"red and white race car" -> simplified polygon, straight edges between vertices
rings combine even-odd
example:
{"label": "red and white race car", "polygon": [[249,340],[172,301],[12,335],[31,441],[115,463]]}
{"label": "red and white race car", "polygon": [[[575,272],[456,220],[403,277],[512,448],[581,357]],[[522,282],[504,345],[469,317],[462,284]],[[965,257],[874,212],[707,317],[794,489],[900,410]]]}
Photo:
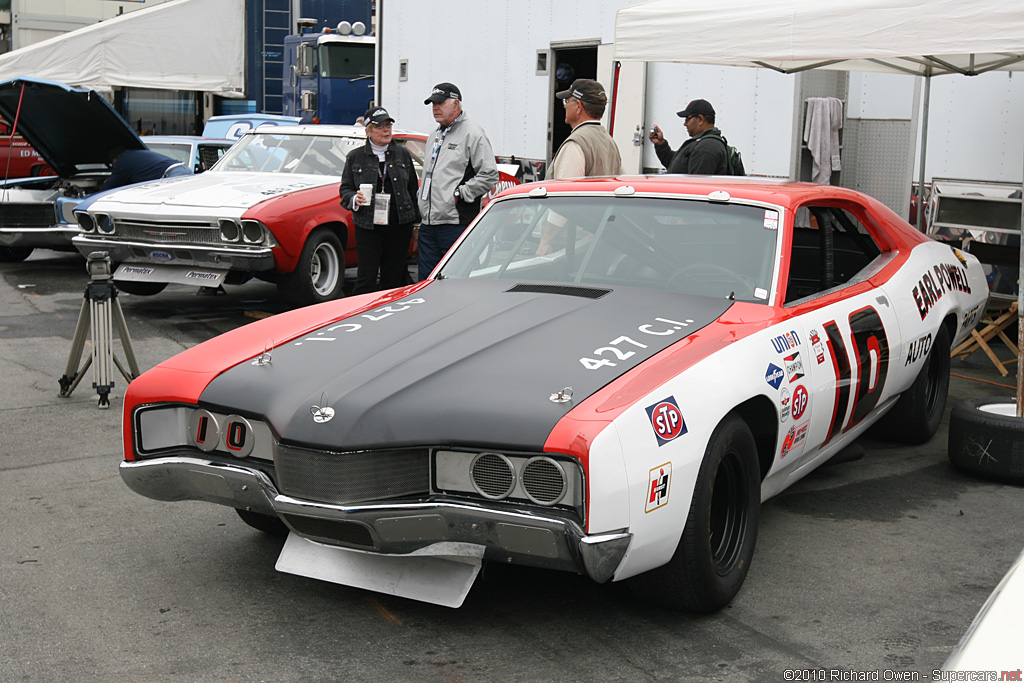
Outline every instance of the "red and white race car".
{"label": "red and white race car", "polygon": [[484,559],[584,573],[599,582],[627,580],[643,599],[698,612],[720,609],[740,590],[755,550],[760,504],[843,451],[870,426],[894,439],[921,442],[933,436],[943,413],[949,381],[949,348],[975,327],[989,292],[975,257],[927,238],[875,199],[844,188],[751,179],[657,176],[535,183],[515,187],[494,199],[425,283],[308,307],[248,325],[172,357],[132,382],[125,397],[123,479],[134,491],[157,500],[204,500],[235,508],[252,527],[289,534],[277,566],[284,571],[453,606],[460,605]]}

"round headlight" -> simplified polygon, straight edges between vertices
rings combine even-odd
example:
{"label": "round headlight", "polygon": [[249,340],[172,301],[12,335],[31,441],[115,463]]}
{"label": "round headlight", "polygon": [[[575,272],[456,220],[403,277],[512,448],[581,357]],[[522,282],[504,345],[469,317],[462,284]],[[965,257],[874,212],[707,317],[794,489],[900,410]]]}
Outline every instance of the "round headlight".
{"label": "round headlight", "polygon": [[553,459],[541,456],[530,459],[523,469],[521,476],[523,490],[531,501],[540,505],[553,505],[561,501],[566,492],[567,482],[565,473],[561,465]]}
{"label": "round headlight", "polygon": [[508,496],[515,487],[516,479],[515,468],[509,459],[501,454],[485,452],[477,455],[473,460],[470,466],[471,479],[476,490],[485,497],[491,499],[502,499]]}
{"label": "round headlight", "polygon": [[240,235],[240,230],[238,224],[234,221],[230,219],[220,219],[218,223],[220,230],[222,240],[229,242],[238,242]]}

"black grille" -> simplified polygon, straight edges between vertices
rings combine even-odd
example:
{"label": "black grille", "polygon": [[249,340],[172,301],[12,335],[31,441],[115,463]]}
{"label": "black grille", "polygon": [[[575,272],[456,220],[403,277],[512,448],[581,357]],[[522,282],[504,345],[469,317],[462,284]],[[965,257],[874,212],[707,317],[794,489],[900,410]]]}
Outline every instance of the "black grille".
{"label": "black grille", "polygon": [[287,522],[301,535],[315,538],[324,542],[371,547],[375,546],[371,533],[367,527],[359,523],[342,521],[333,521],[293,515],[284,515]]}
{"label": "black grille", "polygon": [[573,296],[594,299],[598,299],[613,291],[609,289],[576,286],[558,285],[530,284],[516,284],[505,292],[536,293],[555,294]]}
{"label": "black grille", "polygon": [[429,494],[429,451],[425,449],[410,449],[345,453],[335,453],[305,449],[281,445],[275,460],[280,491],[287,496],[331,504],[346,504]]}
{"label": "black grille", "polygon": [[18,204],[2,203],[0,207],[0,227],[49,227],[56,224],[56,205],[35,203],[29,204]]}

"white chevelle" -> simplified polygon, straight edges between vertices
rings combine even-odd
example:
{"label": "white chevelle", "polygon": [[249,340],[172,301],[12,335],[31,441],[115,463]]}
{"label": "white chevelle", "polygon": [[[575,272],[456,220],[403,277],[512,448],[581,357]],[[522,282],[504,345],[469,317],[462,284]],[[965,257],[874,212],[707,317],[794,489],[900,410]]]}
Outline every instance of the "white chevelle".
{"label": "white chevelle", "polygon": [[453,606],[463,603],[483,560],[581,572],[600,582],[627,580],[639,597],[699,613],[720,609],[740,590],[754,553],[761,503],[845,450],[869,426],[898,440],[922,442],[934,435],[944,410],[949,378],[949,349],[978,323],[988,294],[981,268],[973,256],[927,238],[872,198],[843,188],[745,179],[658,176],[533,183],[509,190],[492,202],[427,280],[406,288],[316,305],[250,324],[171,358],[132,382],[125,398],[123,479],[135,492],[159,500],[204,500],[232,507],[253,527],[288,536],[277,565],[280,570]]}

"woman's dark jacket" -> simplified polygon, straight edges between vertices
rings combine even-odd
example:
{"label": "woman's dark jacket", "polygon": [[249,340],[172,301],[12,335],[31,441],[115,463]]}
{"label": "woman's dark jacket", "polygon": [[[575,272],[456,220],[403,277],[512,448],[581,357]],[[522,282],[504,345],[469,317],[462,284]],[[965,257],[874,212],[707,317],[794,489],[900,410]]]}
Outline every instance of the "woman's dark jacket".
{"label": "woman's dark jacket", "polygon": [[[421,222],[416,199],[419,184],[411,156],[405,147],[395,141],[390,142],[385,153],[385,183],[382,191],[379,160],[367,141],[365,145],[352,151],[347,157],[340,188],[341,203],[346,208],[351,208],[352,200],[360,184],[374,184],[375,193],[391,193],[389,224],[398,225]],[[375,225],[373,221],[373,203],[367,206],[357,207],[353,214],[354,224],[358,227],[370,229],[387,227]]]}

